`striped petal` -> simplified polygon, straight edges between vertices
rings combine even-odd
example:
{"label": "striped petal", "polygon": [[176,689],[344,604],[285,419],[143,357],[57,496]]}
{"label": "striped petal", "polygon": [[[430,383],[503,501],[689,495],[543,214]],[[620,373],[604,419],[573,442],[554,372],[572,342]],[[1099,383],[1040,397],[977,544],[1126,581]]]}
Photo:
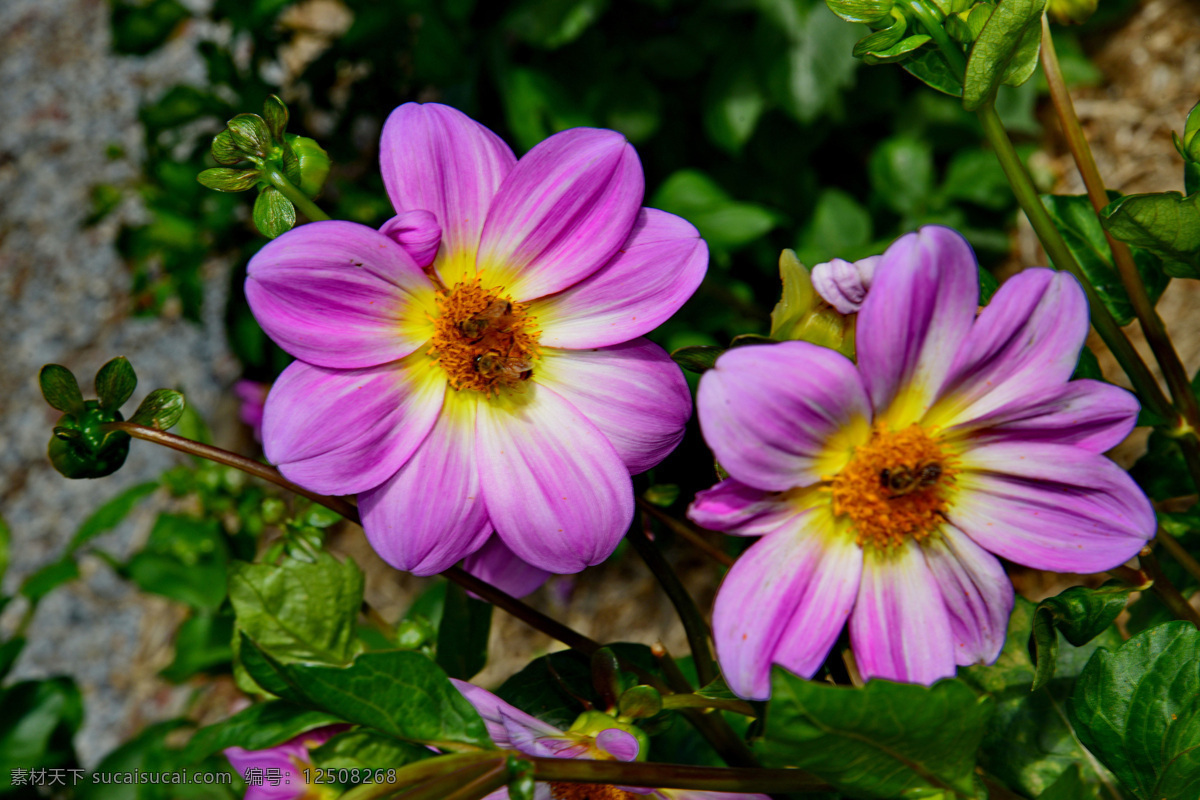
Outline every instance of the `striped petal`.
{"label": "striped petal", "polygon": [[688,510],[688,516],[692,521],[705,528],[745,536],[759,536],[769,534],[793,523],[797,515],[803,510],[802,499],[792,492],[770,492],[754,488],[730,478],[709,489],[698,493]]}
{"label": "striped petal", "polygon": [[465,571],[517,598],[524,597],[542,586],[549,577],[551,573],[528,564],[515,555],[498,536],[492,534],[484,545],[466,558],[462,566]]}
{"label": "striped petal", "polygon": [[627,468],[605,436],[565,399],[543,386],[530,383],[523,394],[480,402],[477,423],[477,453],[485,499],[494,527],[507,546],[525,562],[554,573],[573,573],[607,559],[626,532],[633,517],[632,485]]}
{"label": "striped petal", "polygon": [[423,268],[431,264],[435,257],[441,243],[441,228],[436,216],[432,212],[424,210],[403,211],[389,220],[380,228],[380,233],[394,240],[405,250],[416,265]]}
{"label": "striped petal", "polygon": [[621,134],[607,130],[576,128],[549,137],[526,154],[503,182],[494,199],[481,236],[478,263],[492,284],[505,287],[514,300],[527,301],[569,288],[607,264],[629,237],[641,206],[644,188],[642,172],[635,152]]}
{"label": "striped petal", "polygon": [[699,418],[704,436],[723,468],[736,480],[759,489],[779,491],[812,484],[839,471],[848,462],[854,447],[868,438],[871,418],[870,405],[859,374],[849,359],[831,350],[804,342],[786,342],[778,344],[740,347],[727,351],[701,379],[698,395]]}
{"label": "striped petal", "polygon": [[861,585],[849,626],[851,646],[863,679],[880,678],[896,681],[930,684],[941,678],[954,676],[956,660],[950,618],[934,573],[928,566],[919,546],[910,541],[884,554],[872,547],[865,550]]}
{"label": "striped petal", "polygon": [[399,470],[426,438],[442,406],[446,382],[431,369],[424,354],[416,354],[380,367],[351,370],[328,369],[297,361],[288,367],[272,387],[264,408],[263,433],[265,455],[287,478],[315,492],[337,495],[353,494],[378,486]]}
{"label": "striped petal", "polygon": [[490,736],[497,747],[504,749],[512,749],[516,747],[511,734],[513,730],[524,729],[531,738],[562,737],[562,731],[520,710],[491,693],[479,687],[461,680],[450,678],[451,683],[475,709],[483,720]]}
{"label": "striped petal", "polygon": [[430,337],[427,315],[433,298],[433,286],[404,249],[393,240],[366,226],[340,221],[323,221],[305,224],[269,242],[250,261],[245,289],[247,299],[259,324],[275,342],[292,355],[315,365],[347,369],[380,365],[410,355]]}
{"label": "striped petal", "polygon": [[393,567],[420,575],[439,573],[483,546],[491,530],[481,488],[475,453],[474,406],[473,393],[446,392],[444,406],[430,434],[408,462],[381,486],[359,495],[359,504],[365,533],[374,550]]}
{"label": "striped petal", "polygon": [[655,466],[674,449],[682,438],[692,409],[690,392],[680,369],[660,347],[644,339],[602,348],[586,350],[545,350],[534,374],[534,381],[550,388],[570,403],[600,430],[614,447],[631,474],[641,473]]}
{"label": "striped petal", "polygon": [[531,303],[531,312],[538,320],[542,345],[563,348],[587,348],[616,344],[641,336],[656,328],[682,306],[703,280],[708,261],[707,246],[693,226],[678,216],[654,209],[642,208],[629,237],[615,256],[598,271],[563,292]]}
{"label": "striped petal", "polygon": [[940,534],[921,544],[926,561],[940,588],[948,614],[954,642],[956,663],[961,666],[976,664],[991,664],[997,658],[1004,643],[1008,621],[1014,602],[1013,585],[997,559],[951,525],[944,524]]}

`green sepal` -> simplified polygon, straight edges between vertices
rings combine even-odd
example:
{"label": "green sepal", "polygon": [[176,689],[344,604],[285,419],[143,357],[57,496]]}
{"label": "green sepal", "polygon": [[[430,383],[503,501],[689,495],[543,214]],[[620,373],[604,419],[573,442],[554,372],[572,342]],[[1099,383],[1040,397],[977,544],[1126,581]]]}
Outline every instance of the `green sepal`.
{"label": "green sepal", "polygon": [[85,402],[83,412],[76,414],[65,414],[58,420],[48,446],[48,455],[52,464],[58,472],[68,478],[75,479],[104,477],[118,470],[124,463],[129,451],[131,437],[122,431],[104,430],[105,423],[124,420],[119,411],[100,408],[98,401],[90,400]]}
{"label": "green sepal", "polygon": [[793,339],[795,330],[821,300],[812,286],[810,274],[793,250],[786,249],[781,252],[778,262],[782,287],[781,298],[772,311],[770,334],[772,338],[779,340]]}
{"label": "green sepal", "polygon": [[895,45],[902,39],[907,27],[907,18],[897,9],[892,9],[892,24],[886,28],[875,31],[857,42],[854,47],[852,54],[857,58],[861,58],[868,53],[874,53],[887,50]]}
{"label": "green sepal", "polygon": [[863,62],[869,65],[875,65],[885,63],[894,63],[910,58],[913,53],[931,40],[929,36],[922,34],[916,34],[902,39],[888,49],[876,52],[867,53],[863,55]]}
{"label": "green sepal", "polygon": [[1185,197],[1176,192],[1125,195],[1109,204],[1101,213],[1103,226],[1113,237],[1128,244],[1143,248],[1162,258],[1166,274],[1172,277],[1200,278],[1200,193]]}
{"label": "green sepal", "polygon": [[84,401],[77,380],[71,371],[62,365],[54,364],[47,364],[39,371],[39,383],[44,398],[50,406],[60,411],[73,414],[81,413],[84,409]]}
{"label": "green sepal", "polygon": [[266,159],[270,153],[272,144],[269,128],[263,118],[255,114],[244,113],[237,115],[228,122],[227,126],[233,145],[246,158]]}
{"label": "green sepal", "polygon": [[95,376],[95,387],[101,408],[112,411],[119,409],[132,396],[137,384],[136,374],[126,357],[117,357],[104,364]]}
{"label": "green sepal", "polygon": [[263,235],[273,239],[293,228],[296,221],[296,213],[293,205],[285,196],[273,187],[268,186],[261,189],[253,208],[252,218],[257,228]]}
{"label": "green sepal", "polygon": [[1031,690],[1036,691],[1046,685],[1054,676],[1058,652],[1058,632],[1074,647],[1083,646],[1110,627],[1126,605],[1131,589],[1119,581],[1110,581],[1100,588],[1072,587],[1056,596],[1043,601],[1035,609],[1030,643],[1032,656],[1036,669],[1035,679]]}
{"label": "green sepal", "polygon": [[168,430],[178,422],[184,413],[186,402],[183,394],[174,390],[162,388],[155,390],[145,397],[129,421],[134,423],[164,431]]}
{"label": "green sepal", "polygon": [[197,175],[197,181],[208,188],[218,191],[227,192],[240,192],[254,188],[262,178],[258,169],[233,169],[226,167],[218,167],[204,170]]}
{"label": "green sepal", "polygon": [[826,0],[831,11],[847,22],[853,22],[871,24],[885,20],[892,12],[894,5],[894,0]]}
{"label": "green sepal", "polygon": [[263,119],[266,124],[272,141],[278,143],[283,141],[289,118],[289,113],[286,105],[275,95],[270,95],[264,103],[263,112]]}
{"label": "green sepal", "polygon": [[964,77],[963,106],[967,111],[977,111],[992,101],[999,84],[1018,85],[1028,79],[1036,65],[1040,42],[1040,20],[1047,0],[1002,0],[996,7],[971,48]]}
{"label": "green sepal", "polygon": [[716,359],[727,349],[717,346],[699,345],[679,348],[671,353],[672,360],[683,369],[696,374],[701,374],[714,367]]}
{"label": "green sepal", "polygon": [[652,686],[644,685],[638,685],[627,690],[620,696],[618,709],[621,716],[632,719],[652,717],[661,712],[663,708],[663,699],[661,693]]}
{"label": "green sepal", "polygon": [[315,198],[320,192],[330,171],[331,161],[326,151],[313,139],[288,133],[285,139],[286,145],[298,160],[299,177],[297,185],[309,198]]}
{"label": "green sepal", "polygon": [[211,147],[211,154],[218,163],[225,165],[234,164],[244,159],[228,129],[224,129],[214,137]]}

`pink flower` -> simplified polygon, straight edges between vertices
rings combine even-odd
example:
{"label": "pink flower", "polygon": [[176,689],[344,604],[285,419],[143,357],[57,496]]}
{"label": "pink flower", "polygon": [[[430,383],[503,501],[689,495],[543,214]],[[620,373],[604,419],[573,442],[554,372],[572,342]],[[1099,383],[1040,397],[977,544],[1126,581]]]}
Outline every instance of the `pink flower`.
{"label": "pink flower", "polygon": [[314,729],[273,747],[261,750],[251,751],[235,746],[223,751],[230,763],[246,782],[248,787],[244,800],[317,800],[334,797],[338,793],[334,787],[307,783],[303,771],[314,769],[308,751],[319,746],[349,726],[333,725]]}
{"label": "pink flower", "polygon": [[382,134],[380,167],[397,215],[379,231],[338,220],[306,224],[269,243],[251,260],[245,293],[266,333],[299,360],[285,370],[266,401],[264,451],[288,478],[312,490],[330,494],[358,494],[366,534],[376,551],[393,566],[422,575],[440,572],[483,547],[495,531],[494,556],[520,559],[542,572],[574,573],[609,556],[633,519],[632,475],[656,465],[679,442],[691,408],[686,382],[664,351],[640,337],[663,322],[689,297],[704,276],[708,251],[692,225],[673,215],[642,207],[643,177],[635,152],[619,133],[578,128],[552,136],[518,160],[494,134],[451,107],[409,103],[392,112]]}
{"label": "pink flower", "polygon": [[[482,717],[493,741],[499,748],[512,749],[537,757],[631,761],[644,759],[645,735],[614,719],[610,728],[598,721],[602,712],[590,712],[585,725],[576,724],[570,731],[563,731],[518,709],[483,689],[462,681],[450,679]],[[534,795],[535,800],[633,800],[640,797],[674,800],[769,800],[765,795],[673,789],[649,789],[562,783],[537,783]],[[487,796],[484,800],[508,800],[508,789],[502,789]]]}
{"label": "pink flower", "polygon": [[704,527],[762,538],[732,567],[717,595],[713,623],[719,660],[730,688],[747,699],[768,697],[772,663],[808,678],[818,670],[846,622],[861,675],[924,683],[954,674],[957,665],[992,662],[1001,650],[1014,591],[996,556],[1039,569],[1088,573],[1109,569],[1133,557],[1156,530],[1153,508],[1128,475],[1101,454],[1122,440],[1134,425],[1139,405],[1130,393],[1101,381],[1069,380],[1089,327],[1085,296],[1071,275],[1032,268],[1007,281],[976,319],[979,286],[974,255],[962,237],[948,228],[926,227],[895,242],[878,263],[873,286],[858,315],[857,364],[830,350],[799,341],[729,350],[701,380],[697,401],[703,433],[729,478],[698,496],[688,515]]}

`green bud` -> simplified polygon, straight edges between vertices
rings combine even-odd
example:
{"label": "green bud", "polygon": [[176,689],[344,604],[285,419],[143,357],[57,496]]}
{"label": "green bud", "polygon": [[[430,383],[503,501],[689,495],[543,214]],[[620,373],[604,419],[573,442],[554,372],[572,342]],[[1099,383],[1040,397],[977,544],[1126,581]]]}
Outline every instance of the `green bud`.
{"label": "green bud", "polygon": [[264,103],[263,118],[267,125],[271,137],[274,142],[282,142],[289,118],[289,113],[286,105],[275,95],[270,95]]}
{"label": "green bud", "polygon": [[321,190],[330,171],[331,161],[325,150],[313,139],[292,134],[288,134],[285,138],[287,144],[298,160],[299,172],[299,187],[309,198],[315,198]]}
{"label": "green bud", "polygon": [[270,155],[272,144],[269,129],[266,122],[256,114],[249,114],[243,113],[236,116],[226,124],[233,144],[243,157],[250,158],[265,159]]}
{"label": "green bud", "polygon": [[589,710],[580,715],[568,730],[573,733],[577,733],[594,737],[604,730],[617,729],[624,731],[632,735],[637,740],[639,747],[638,754],[635,760],[644,762],[647,758],[649,749],[649,739],[646,733],[634,724],[619,720],[601,711],[595,710]]}
{"label": "green bud", "polygon": [[894,5],[894,0],[826,0],[828,6],[836,15],[849,22],[873,24],[887,19],[891,13]]}
{"label": "green bud", "polygon": [[400,648],[413,650],[418,649],[426,644],[435,642],[437,633],[424,619],[404,619],[399,622],[396,629],[396,639]]}
{"label": "green bud", "polygon": [[1050,16],[1056,23],[1064,25],[1083,24],[1094,14],[1098,5],[1098,0],[1049,0],[1047,10]]}
{"label": "green bud", "polygon": [[619,703],[619,712],[622,717],[631,718],[649,718],[659,713],[663,707],[663,700],[661,694],[653,687],[646,685],[640,685],[630,688],[621,695]]}
{"label": "green bud", "polygon": [[183,414],[186,405],[184,396],[178,391],[167,389],[157,389],[149,394],[142,402],[132,417],[130,421],[147,427],[151,427],[159,430],[168,430],[177,423]]}
{"label": "green bud", "polygon": [[109,431],[102,428],[106,423],[124,420],[119,411],[102,408],[97,400],[82,402],[82,412],[64,414],[57,423],[48,446],[48,455],[53,466],[65,477],[73,479],[104,477],[118,470],[123,464],[129,452],[131,437],[122,431]]}
{"label": "green bud", "polygon": [[275,188],[267,186],[261,189],[255,203],[252,214],[253,220],[257,228],[263,235],[273,239],[290,230],[294,227],[296,219],[295,209],[291,202]]}
{"label": "green bud", "polygon": [[101,407],[110,410],[117,410],[130,398],[137,385],[136,375],[128,359],[121,357],[117,357],[104,364],[98,372],[95,378],[95,386]]}
{"label": "green bud", "polygon": [[893,9],[891,15],[892,23],[889,27],[873,32],[856,43],[853,49],[852,55],[857,58],[863,58],[866,54],[886,51],[894,46],[903,38],[907,25],[907,21],[904,15],[897,9]]}
{"label": "green bud", "polygon": [[218,163],[226,165],[235,164],[244,158],[234,141],[229,129],[224,129],[214,137],[211,149],[212,156]]}
{"label": "green bud", "polygon": [[862,58],[865,64],[872,65],[883,63],[894,63],[907,60],[917,50],[931,40],[930,36],[922,34],[905,37],[888,49],[864,54]]}
{"label": "green bud", "polygon": [[260,182],[260,172],[256,169],[233,169],[226,167],[219,167],[204,170],[198,174],[197,179],[201,184],[213,190],[225,192],[242,192],[253,188]]}
{"label": "green bud", "polygon": [[70,370],[63,366],[55,364],[47,364],[39,371],[39,383],[44,398],[50,406],[60,411],[71,413],[82,413],[84,409],[84,402],[76,378]]}

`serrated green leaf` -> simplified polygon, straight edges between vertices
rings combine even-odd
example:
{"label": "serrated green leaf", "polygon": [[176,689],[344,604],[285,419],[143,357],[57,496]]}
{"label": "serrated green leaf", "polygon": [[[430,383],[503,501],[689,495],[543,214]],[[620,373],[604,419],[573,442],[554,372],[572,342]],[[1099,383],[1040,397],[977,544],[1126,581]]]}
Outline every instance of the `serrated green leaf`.
{"label": "serrated green leaf", "polygon": [[964,800],[978,796],[974,774],[975,756],[994,708],[990,696],[979,697],[960,680],[946,679],[928,687],[872,679],[862,690],[807,681],[775,666],[772,674],[772,694],[764,734],[755,749],[765,766],[804,768],[859,798],[893,798],[917,789],[938,789]]}
{"label": "serrated green leaf", "polygon": [[713,346],[688,346],[676,350],[671,353],[671,358],[683,369],[696,374],[701,374],[708,370],[713,368],[718,357],[725,352],[725,348]]}
{"label": "serrated green leaf", "polygon": [[1058,650],[1058,632],[1073,646],[1082,646],[1107,629],[1126,606],[1131,590],[1119,581],[1113,581],[1100,588],[1072,587],[1056,596],[1040,602],[1035,610],[1032,635],[1036,656],[1036,677],[1032,687],[1034,691],[1046,685],[1054,675]]}
{"label": "serrated green leaf", "polygon": [[184,395],[178,391],[167,389],[156,389],[145,398],[130,419],[131,422],[160,430],[168,430],[176,424],[184,413],[186,402]]}
{"label": "serrated green leaf", "polygon": [[1184,197],[1178,191],[1124,196],[1111,203],[1102,212],[1104,226],[1114,238],[1144,249],[1162,258],[1166,274],[1172,277],[1200,278],[1200,193]]}
{"label": "serrated green leaf", "polygon": [[107,501],[93,512],[78,528],[67,545],[66,553],[70,554],[92,539],[114,528],[127,517],[140,500],[156,490],[159,485],[157,481],[150,481],[130,487]]}
{"label": "serrated green leaf", "polygon": [[47,364],[39,371],[39,383],[44,398],[50,406],[62,412],[74,414],[81,414],[84,409],[84,401],[77,380],[71,371],[62,365],[54,364]]}
{"label": "serrated green leaf", "polygon": [[269,238],[275,238],[292,229],[296,221],[296,215],[294,207],[290,201],[281,193],[273,187],[263,187],[260,191],[254,205],[252,215],[255,225],[261,234]]}
{"label": "serrated green leaf", "polygon": [[95,376],[95,387],[101,408],[116,412],[129,399],[137,385],[136,375],[129,361],[124,357],[117,357],[104,364]]}
{"label": "serrated green leaf", "polygon": [[160,514],[156,520],[144,548],[132,556],[123,568],[123,572],[145,591],[173,599],[199,609],[217,609],[226,598],[225,575],[229,559],[228,544],[218,521],[173,514]]}
{"label": "serrated green leaf", "polygon": [[263,118],[266,124],[272,142],[283,144],[289,117],[288,107],[277,96],[271,94],[264,103]]}
{"label": "serrated green leaf", "polygon": [[244,113],[237,115],[226,124],[232,142],[235,147],[243,156],[264,159],[270,154],[271,146],[270,132],[267,124],[260,115]]}
{"label": "serrated green leaf", "polygon": [[[964,77],[963,104],[967,111],[976,111],[991,101],[998,86],[1007,80],[1014,80],[1026,71],[1028,55],[1027,38],[1034,29],[1040,36],[1040,20],[1047,0],[1001,0],[996,7],[971,48]],[[1036,48],[1033,54],[1035,63],[1037,54]]]}
{"label": "serrated green leaf", "polygon": [[436,662],[451,677],[468,681],[487,664],[487,653],[493,605],[468,596],[465,590],[456,584],[447,585],[442,618],[438,629]]}
{"label": "serrated green leaf", "polygon": [[400,741],[363,729],[356,729],[338,734],[310,752],[314,765],[327,769],[347,769],[370,770],[396,768],[412,762],[435,756],[434,752],[423,746]]}
{"label": "serrated green leaf", "polygon": [[[273,658],[243,635],[241,648],[244,662],[257,682],[263,677],[268,685],[286,698],[310,707],[336,714],[345,721],[367,726],[397,739],[452,750],[462,749],[462,744],[487,749],[494,747],[479,715],[431,660],[418,652],[401,650],[362,653],[346,666],[299,663],[285,664]],[[253,663],[245,657],[252,652],[258,655]],[[267,679],[264,667],[274,676]]]}
{"label": "serrated green leaf", "polygon": [[255,187],[260,182],[261,176],[257,169],[233,169],[226,167],[217,167],[204,170],[197,175],[197,181],[206,187],[218,191],[232,193],[246,191]]}
{"label": "serrated green leaf", "polygon": [[1161,625],[1136,635],[1115,651],[1098,650],[1087,663],[1066,708],[1081,741],[1141,800],[1159,800],[1163,795],[1162,780],[1169,780],[1174,787],[1179,780],[1195,782],[1195,775],[1180,774],[1176,765],[1200,744],[1200,705],[1195,701],[1200,694],[1200,631],[1189,623],[1180,621]]}
{"label": "serrated green leaf", "polygon": [[357,650],[355,623],[362,603],[363,575],[352,558],[342,563],[326,552],[321,552],[313,564],[286,557],[279,565],[235,562],[229,569],[229,596],[235,610],[238,628],[277,658],[284,660],[304,660],[338,664],[349,663]]}
{"label": "serrated green leaf", "polygon": [[326,712],[303,708],[280,700],[274,700],[255,704],[221,722],[202,728],[193,735],[184,750],[183,759],[193,763],[233,745],[249,750],[259,750],[272,747],[309,730],[340,722],[340,718]]}
{"label": "serrated green leaf", "polygon": [[[1069,249],[1106,307],[1121,326],[1128,324],[1134,317],[1131,303],[1112,260],[1112,255],[1100,223],[1087,196],[1042,195],[1041,199]],[[1162,265],[1146,254],[1134,251],[1134,261],[1152,303],[1157,301],[1169,281],[1163,272]]]}

